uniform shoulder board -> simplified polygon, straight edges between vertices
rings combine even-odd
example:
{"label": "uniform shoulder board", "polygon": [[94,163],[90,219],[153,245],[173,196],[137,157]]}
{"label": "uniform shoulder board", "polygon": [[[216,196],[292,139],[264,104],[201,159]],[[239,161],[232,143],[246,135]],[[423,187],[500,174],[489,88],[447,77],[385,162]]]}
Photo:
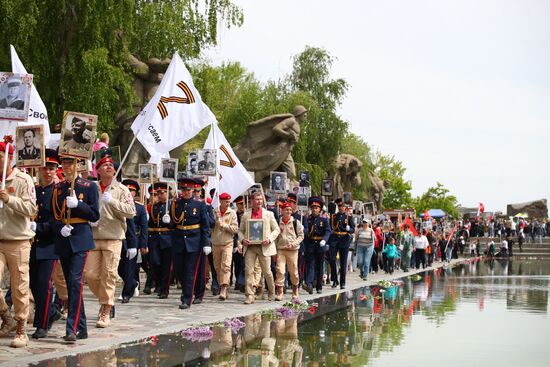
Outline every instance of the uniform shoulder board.
{"label": "uniform shoulder board", "polygon": [[77,178],[75,182],[81,186],[85,187],[89,187],[91,186],[91,182],[87,180],[81,178]]}

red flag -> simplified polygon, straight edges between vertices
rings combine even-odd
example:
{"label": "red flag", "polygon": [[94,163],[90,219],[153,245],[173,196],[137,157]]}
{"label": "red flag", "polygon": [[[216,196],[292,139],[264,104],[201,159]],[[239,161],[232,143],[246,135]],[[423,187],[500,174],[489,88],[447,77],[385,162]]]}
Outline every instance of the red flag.
{"label": "red flag", "polygon": [[484,204],[480,202],[479,205],[479,211],[480,213],[484,213],[485,207],[484,209]]}
{"label": "red flag", "polygon": [[415,228],[413,223],[410,218],[410,217],[407,216],[407,217],[401,225],[400,228],[402,231],[404,226],[406,223],[409,227],[414,236],[418,236],[418,233]]}
{"label": "red flag", "polygon": [[424,214],[424,220],[428,219],[429,217],[430,219],[430,216],[427,209],[426,211],[425,209]]}

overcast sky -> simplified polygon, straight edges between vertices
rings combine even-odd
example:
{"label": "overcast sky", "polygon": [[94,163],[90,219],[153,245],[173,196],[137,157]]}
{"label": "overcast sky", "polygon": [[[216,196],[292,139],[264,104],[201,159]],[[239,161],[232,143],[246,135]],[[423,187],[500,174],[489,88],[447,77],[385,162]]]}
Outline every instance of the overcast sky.
{"label": "overcast sky", "polygon": [[506,204],[550,197],[550,171],[548,163],[550,144],[550,0],[377,0],[336,1],[314,0],[233,0],[244,9],[244,25],[240,28],[222,29],[218,38],[219,45],[206,54],[216,64],[226,61],[237,61],[263,81],[280,79],[291,71],[293,56],[303,51],[306,45],[321,47],[337,58],[332,71],[333,78],[344,78],[351,87],[338,113],[350,123],[351,131],[363,137],[370,145],[386,154],[394,154],[407,167],[406,178],[413,182],[413,195],[419,195],[438,181],[444,184],[463,206],[475,206],[482,201],[487,210],[505,210]]}

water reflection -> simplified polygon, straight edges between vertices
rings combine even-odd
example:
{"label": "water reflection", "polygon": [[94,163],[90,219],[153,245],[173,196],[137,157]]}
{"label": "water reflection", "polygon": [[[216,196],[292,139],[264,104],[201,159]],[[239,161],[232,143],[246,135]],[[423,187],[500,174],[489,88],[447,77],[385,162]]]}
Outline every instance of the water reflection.
{"label": "water reflection", "polygon": [[[115,350],[101,351],[43,363],[38,365],[59,366],[79,364],[85,366],[300,366],[341,366],[387,364],[404,365],[429,365],[421,352],[434,353],[436,361],[443,347],[452,354],[452,345],[436,338],[449,334],[460,349],[469,343],[475,346],[492,340],[484,349],[498,348],[502,336],[497,326],[504,323],[510,332],[506,337],[507,345],[523,346],[533,344],[535,352],[527,354],[527,365],[538,365],[539,359],[535,348],[540,347],[550,338],[550,324],[547,316],[550,262],[542,260],[492,260],[485,262],[472,262],[450,269],[440,269],[425,274],[417,281],[407,278],[386,289],[374,286],[321,299],[313,315],[305,312],[286,320],[258,314],[244,317],[245,326],[236,332],[222,325],[211,326],[212,339],[196,343],[183,339],[180,334],[161,335],[133,345],[124,346]],[[460,355],[468,359],[450,359],[445,365],[471,365],[480,363],[480,354],[462,351]],[[490,365],[506,365],[514,360],[504,359]],[[492,362],[499,356],[490,356]],[[417,340],[425,340],[425,346]]]}

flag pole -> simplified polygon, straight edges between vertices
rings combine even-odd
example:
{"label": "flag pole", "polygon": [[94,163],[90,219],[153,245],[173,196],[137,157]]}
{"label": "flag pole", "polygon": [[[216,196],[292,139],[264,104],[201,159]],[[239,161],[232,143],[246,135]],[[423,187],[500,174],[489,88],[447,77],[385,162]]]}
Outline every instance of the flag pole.
{"label": "flag pole", "polygon": [[213,139],[213,144],[216,150],[216,163],[215,176],[214,189],[215,187],[214,197],[212,203],[217,203],[218,208],[220,204],[219,201],[219,187],[220,183],[219,176],[219,171],[220,161],[219,148],[216,137],[215,124],[215,122],[211,122],[211,131]]}
{"label": "flag pole", "polygon": [[[1,186],[1,190],[5,190],[6,174],[8,162],[9,154],[10,143],[6,141],[3,166],[2,181]],[[4,207],[4,202],[0,200],[0,209]]]}

